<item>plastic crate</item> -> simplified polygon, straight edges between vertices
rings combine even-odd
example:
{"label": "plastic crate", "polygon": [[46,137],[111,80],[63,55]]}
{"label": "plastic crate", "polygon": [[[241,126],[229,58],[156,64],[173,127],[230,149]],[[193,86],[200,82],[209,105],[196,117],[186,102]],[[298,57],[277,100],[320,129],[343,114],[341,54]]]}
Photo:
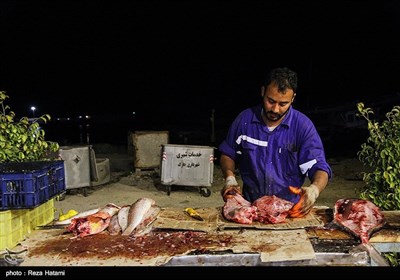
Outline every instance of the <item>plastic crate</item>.
{"label": "plastic crate", "polygon": [[5,211],[0,211],[0,250],[9,249],[14,247],[25,238],[27,234],[31,233],[37,226],[45,225],[51,222],[54,218],[55,209],[54,206],[54,198],[32,209],[9,210]]}
{"label": "plastic crate", "polygon": [[29,214],[29,210],[16,210],[0,211],[0,249],[2,250],[7,248],[11,248],[17,245],[20,241],[24,239],[26,234],[30,232]]}
{"label": "plastic crate", "polygon": [[39,206],[29,210],[30,228],[30,230],[34,230],[36,227],[48,224],[54,220],[55,209],[54,204],[54,200],[57,198],[53,198]]}
{"label": "plastic crate", "polygon": [[15,163],[17,162],[7,163],[0,163],[0,174],[1,178],[0,183],[0,210],[23,209],[28,209],[33,208],[47,201],[51,198],[65,191],[66,187],[65,180],[65,174],[64,161],[60,160],[58,161],[47,161],[27,162]]}

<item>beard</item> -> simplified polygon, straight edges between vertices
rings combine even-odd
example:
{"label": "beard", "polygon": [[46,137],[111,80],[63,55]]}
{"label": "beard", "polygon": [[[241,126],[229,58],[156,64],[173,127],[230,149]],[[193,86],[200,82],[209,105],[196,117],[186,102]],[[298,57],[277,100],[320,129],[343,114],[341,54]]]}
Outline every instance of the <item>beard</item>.
{"label": "beard", "polygon": [[274,111],[263,111],[266,113],[264,113],[266,118],[270,121],[276,122],[277,121],[284,117],[287,113],[289,111],[290,107],[285,111],[285,112],[281,114],[273,112]]}

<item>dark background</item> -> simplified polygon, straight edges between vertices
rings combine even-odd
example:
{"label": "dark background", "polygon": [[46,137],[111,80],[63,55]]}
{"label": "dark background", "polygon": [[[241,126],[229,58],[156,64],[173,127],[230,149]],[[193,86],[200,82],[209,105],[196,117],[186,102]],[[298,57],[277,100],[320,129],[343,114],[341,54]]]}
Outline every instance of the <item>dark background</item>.
{"label": "dark background", "polygon": [[[30,106],[36,106],[35,117],[45,113],[52,116],[52,124],[48,128],[48,137],[63,143],[82,141],[81,132],[87,128],[93,142],[124,142],[128,131],[141,130],[169,130],[176,142],[198,137],[198,143],[209,138],[211,127],[210,117],[214,108],[217,143],[222,139],[231,121],[242,110],[259,102],[262,79],[272,67],[287,66],[299,73],[299,87],[295,107],[305,112],[323,107],[349,105],[355,108],[356,101],[371,102],[385,96],[397,95],[400,87],[400,54],[399,49],[400,5],[398,1],[346,1],[342,0],[316,1],[160,1],[21,1],[1,0],[0,5],[0,90],[5,90],[10,97],[7,102],[18,116],[33,116]],[[91,120],[83,122],[77,116],[90,115]],[[73,122],[56,121],[70,116]],[[316,114],[311,117],[317,121]]]}

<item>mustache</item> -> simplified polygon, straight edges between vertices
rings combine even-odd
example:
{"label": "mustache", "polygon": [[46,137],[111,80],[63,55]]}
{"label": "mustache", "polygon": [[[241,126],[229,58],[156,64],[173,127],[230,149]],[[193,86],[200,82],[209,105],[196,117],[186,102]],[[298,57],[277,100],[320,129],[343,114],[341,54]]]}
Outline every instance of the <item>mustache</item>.
{"label": "mustache", "polygon": [[274,116],[278,116],[277,117],[281,116],[281,114],[273,112],[274,111],[267,111],[267,114]]}
{"label": "mustache", "polygon": [[290,108],[288,108],[285,112],[281,114],[273,112],[274,111],[267,111],[265,115],[266,115],[267,119],[269,119],[273,121],[276,121],[280,119],[287,114]]}
{"label": "mustache", "polygon": [[277,113],[272,111],[267,111],[267,115],[271,117],[271,116],[274,117],[280,118],[287,112],[285,112],[282,114]]}

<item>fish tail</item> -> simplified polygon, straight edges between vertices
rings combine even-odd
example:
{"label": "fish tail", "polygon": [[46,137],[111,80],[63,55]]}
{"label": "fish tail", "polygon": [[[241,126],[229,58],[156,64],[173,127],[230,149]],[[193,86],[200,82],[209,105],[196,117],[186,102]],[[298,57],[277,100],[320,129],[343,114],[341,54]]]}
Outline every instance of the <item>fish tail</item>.
{"label": "fish tail", "polygon": [[375,266],[390,266],[388,262],[387,261],[374,246],[369,243],[362,243],[361,246],[365,248],[369,255],[372,262],[373,260]]}

